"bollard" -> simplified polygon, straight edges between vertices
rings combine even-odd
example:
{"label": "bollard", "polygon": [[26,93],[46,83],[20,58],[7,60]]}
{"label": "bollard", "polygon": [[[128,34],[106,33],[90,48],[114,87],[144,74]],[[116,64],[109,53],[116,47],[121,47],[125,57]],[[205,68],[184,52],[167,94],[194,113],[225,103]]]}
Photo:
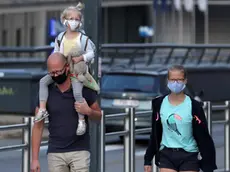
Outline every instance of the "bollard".
{"label": "bollard", "polygon": [[100,170],[101,172],[105,172],[105,118],[104,113],[102,110],[102,115],[100,127],[100,133],[101,137],[100,142],[100,153],[101,151],[100,156]]}
{"label": "bollard", "polygon": [[230,115],[229,112],[230,105],[229,101],[225,101],[225,104],[227,108],[225,110],[225,122],[226,120],[225,129],[225,171],[229,171],[230,169],[230,161],[229,163],[230,159],[230,135],[229,116]]}
{"label": "bollard", "polygon": [[34,117],[30,117],[31,122],[30,123],[30,135],[31,141],[30,139],[31,144],[30,145],[30,163],[32,160],[32,131],[34,124]]}
{"label": "bollard", "polygon": [[[130,117],[128,114],[126,117],[125,115],[124,122],[124,130],[129,132],[127,133],[129,134],[124,135],[124,172],[130,172],[130,154],[131,154],[129,146],[130,146],[130,140],[131,142],[130,137]],[[129,111],[128,107],[126,110],[127,111]]]}
{"label": "bollard", "polygon": [[30,117],[27,117],[23,118],[23,123],[26,123],[28,127],[24,129],[23,130],[23,134],[22,138],[23,144],[25,144],[28,146],[24,149],[22,149],[22,172],[29,172],[30,170],[30,162],[31,158],[30,154],[31,150],[31,133],[32,119]]}
{"label": "bollard", "polygon": [[155,164],[155,156],[152,161],[152,172],[158,172],[158,168]]}
{"label": "bollard", "polygon": [[130,118],[130,130],[129,128],[130,132],[129,132],[130,134],[130,147],[129,145],[130,151],[130,170],[131,172],[135,172],[135,110],[134,108],[130,108],[129,111],[129,115],[128,115]]}
{"label": "bollard", "polygon": [[206,101],[208,102],[204,102],[204,110],[207,121],[208,129],[211,136],[212,134],[212,105],[210,101]]}

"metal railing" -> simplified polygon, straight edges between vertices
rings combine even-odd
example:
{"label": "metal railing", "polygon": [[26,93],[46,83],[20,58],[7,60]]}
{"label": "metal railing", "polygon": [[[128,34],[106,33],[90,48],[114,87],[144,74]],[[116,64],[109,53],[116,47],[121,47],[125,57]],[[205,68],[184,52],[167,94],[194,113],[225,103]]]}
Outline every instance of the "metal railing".
{"label": "metal railing", "polygon": [[102,70],[106,72],[111,70],[128,69],[150,70],[165,69],[174,64],[181,64],[187,68],[192,67],[192,68],[205,67],[229,67],[230,59],[230,55],[229,51],[230,49],[230,45],[201,45],[197,44],[193,45],[186,45],[164,44],[158,44],[148,43],[146,44],[102,44],[101,49],[100,56],[102,60]]}
{"label": "metal railing", "polygon": [[0,126],[0,131],[5,130],[23,129],[22,142],[22,144],[6,146],[0,147],[0,151],[5,151],[18,150],[22,149],[22,172],[29,172],[30,170],[31,149],[31,138],[32,122],[32,118],[28,117],[24,117],[26,118],[23,118],[23,123],[19,124],[15,124],[11,125]]}
{"label": "metal railing", "polygon": [[[126,66],[138,68],[150,68],[162,66],[165,67],[172,64],[180,64],[190,66],[204,65],[215,66],[223,66],[228,67],[230,62],[230,44],[191,44],[185,45],[147,43],[125,43],[123,44],[100,44],[100,53],[99,55],[102,59],[102,70],[106,71],[121,65]],[[40,66],[43,68],[45,64],[46,58],[53,50],[53,46],[39,46],[37,47],[0,47],[0,66],[4,68],[9,68],[12,66],[20,67],[22,68],[26,66],[33,66],[37,68]]]}
{"label": "metal railing", "polygon": [[[5,146],[1,147],[0,148],[0,152],[4,151],[21,150],[22,150],[22,172],[30,172],[31,153],[31,143],[32,129],[34,124],[33,121],[33,117],[24,117],[23,119],[23,123],[19,124],[15,124],[9,125],[0,126],[0,131],[7,130],[23,129],[22,130],[22,144]],[[41,146],[49,144],[48,143],[48,141],[42,141]],[[49,121],[45,121],[45,125],[47,125]]]}
{"label": "metal railing", "polygon": [[[100,159],[101,165],[101,172],[105,172],[105,137],[112,136],[123,136],[124,138],[124,172],[135,172],[135,134],[140,134],[147,133],[151,132],[151,128],[135,129],[135,119],[136,115],[146,116],[150,116],[150,115],[152,111],[147,111],[137,112],[136,113],[135,108],[126,108],[126,113],[113,114],[107,115],[103,115],[101,121],[101,155]],[[124,131],[119,131],[115,132],[105,133],[105,119],[123,118],[122,117],[124,118]],[[153,171],[156,171],[156,166],[154,166]]]}
{"label": "metal railing", "polygon": [[[218,169],[218,171],[229,171],[230,169],[230,101],[225,101],[225,103],[221,105],[212,105],[212,103],[210,102],[205,102],[204,106],[208,124],[208,129],[209,127],[210,134],[212,134],[212,124],[224,124],[224,134],[225,132],[224,141],[224,167],[225,165],[224,169]],[[216,112],[219,111],[224,111],[224,120],[213,121],[212,118],[212,112]]]}
{"label": "metal railing", "polygon": [[[135,172],[135,134],[150,133],[152,128],[135,129],[135,119],[136,115],[146,116],[150,116],[152,115],[152,111],[145,111],[135,112],[135,108],[126,108],[126,113],[115,114],[103,115],[101,122],[101,155],[100,159],[101,165],[101,172],[105,172],[105,137],[112,136],[123,136],[124,138],[124,172]],[[221,105],[214,105],[213,106],[211,102],[204,102],[204,106],[203,106],[207,120],[207,123],[210,134],[212,134],[212,124],[224,124],[225,126],[225,137],[224,150],[225,148],[224,159],[225,163],[224,165],[224,169],[218,169],[217,171],[221,172],[228,171],[230,170],[230,125],[229,127],[230,121],[229,113],[230,109],[230,101],[225,101],[225,103]],[[106,126],[105,120],[108,119],[121,118],[123,117],[124,119],[124,131],[119,131],[107,133],[105,133],[105,124]],[[224,111],[225,113],[225,120],[213,121],[212,120],[212,112],[215,111]],[[157,172],[158,170],[157,166],[155,164],[153,158],[153,166],[152,170],[153,172]]]}
{"label": "metal railing", "polygon": [[[101,143],[100,150],[101,148],[100,160],[101,172],[105,172],[105,137],[114,136],[124,136],[124,172],[135,172],[135,134],[150,133],[151,131],[151,127],[147,128],[139,129],[135,129],[135,118],[139,115],[148,117],[152,115],[151,111],[135,111],[135,108],[126,108],[126,112],[124,113],[115,114],[103,115],[101,121]],[[225,103],[220,105],[214,105],[210,102],[204,102],[204,108],[210,133],[212,134],[212,124],[225,124],[225,142],[224,146],[225,150],[224,159],[225,162],[224,169],[219,169],[216,171],[229,171],[230,169],[230,113],[230,101],[225,101]],[[23,118],[23,123],[19,124],[8,125],[0,126],[0,131],[5,130],[23,129],[22,140],[22,144],[6,146],[0,147],[0,151],[22,150],[22,172],[30,172],[31,148],[31,132],[33,125],[33,118],[29,117]],[[105,133],[105,119],[115,119],[118,118],[124,118],[124,131],[120,131]],[[225,120],[213,121],[212,118],[212,112],[217,111],[225,111]],[[153,164],[153,172],[157,172],[158,171],[157,167]],[[48,141],[43,141],[40,145],[47,145]],[[49,124],[46,120],[45,125]]]}

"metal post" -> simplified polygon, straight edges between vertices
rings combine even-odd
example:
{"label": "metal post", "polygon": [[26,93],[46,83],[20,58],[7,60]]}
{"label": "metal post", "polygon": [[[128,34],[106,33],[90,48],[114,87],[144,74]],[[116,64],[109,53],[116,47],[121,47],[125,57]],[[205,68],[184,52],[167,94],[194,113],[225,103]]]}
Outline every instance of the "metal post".
{"label": "metal post", "polygon": [[161,42],[167,42],[168,36],[167,38],[168,34],[166,37],[166,33],[168,33],[166,29],[168,28],[168,25],[166,25],[166,13],[167,12],[163,11],[163,15],[161,10],[161,16],[162,14],[161,20],[162,18],[161,23],[162,21],[161,26],[162,30],[163,34],[162,32],[163,41]]}
{"label": "metal post", "polygon": [[[177,25],[176,22],[175,18],[176,16],[175,15],[176,11],[174,6],[172,4],[172,8],[171,17],[172,17],[171,21],[172,33],[177,33],[175,32],[176,30]],[[175,42],[176,38],[175,40],[175,34],[171,34],[172,36],[172,43]]]}
{"label": "metal post", "polygon": [[100,170],[101,172],[105,172],[105,118],[102,110],[102,115],[100,129],[101,138],[100,143],[100,153],[101,151],[100,156],[101,154],[100,159]]}
{"label": "metal post", "polygon": [[152,161],[152,172],[158,172],[158,169],[156,165],[155,164],[155,156]]}
{"label": "metal post", "polygon": [[30,117],[30,122],[31,120],[30,125],[30,136],[31,140],[29,141],[31,141],[30,148],[30,163],[32,160],[32,132],[34,124],[34,117]]}
{"label": "metal post", "polygon": [[229,171],[230,169],[230,161],[229,163],[230,159],[230,128],[229,123],[230,125],[229,117],[230,113],[229,112],[230,105],[229,101],[225,101],[225,104],[227,107],[225,111],[225,118],[226,122],[225,127],[225,171]]}
{"label": "metal post", "polygon": [[130,143],[130,117],[128,114],[126,117],[125,115],[124,122],[124,130],[129,132],[127,133],[129,134],[124,135],[124,172],[130,172],[130,160],[131,162],[130,155],[130,147],[129,149]]}
{"label": "metal post", "polygon": [[129,110],[130,122],[130,168],[131,172],[135,172],[135,110],[134,108],[130,108]]}
{"label": "metal post", "polygon": [[196,4],[195,2],[194,7],[192,13],[192,31],[193,39],[192,40],[193,44],[196,44]]}
{"label": "metal post", "polygon": [[184,28],[183,24],[184,26],[183,17],[183,7],[179,12],[179,27],[178,25],[179,29],[179,42],[177,43],[183,44],[183,36],[184,32]]}
{"label": "metal post", "polygon": [[212,134],[212,105],[210,101],[208,101],[204,103],[205,113],[207,121],[208,127],[210,134],[211,136]]}
{"label": "metal post", "polygon": [[153,16],[154,30],[155,34],[154,35],[154,43],[158,42],[157,41],[157,34],[158,30],[157,19],[157,12],[155,8],[153,10]]}
{"label": "metal post", "polygon": [[[205,41],[204,39],[205,44],[208,44],[209,42],[209,4],[208,4],[207,5],[207,9],[204,13],[204,31]],[[207,2],[208,3],[208,0]]]}
{"label": "metal post", "polygon": [[28,127],[24,129],[23,130],[23,139],[22,137],[23,144],[27,144],[27,147],[24,149],[22,149],[22,172],[29,172],[30,170],[30,162],[31,158],[30,153],[31,145],[30,147],[31,143],[30,137],[31,135],[31,126],[32,122],[31,118],[27,117],[26,117],[24,118],[23,119],[23,123],[26,123]]}
{"label": "metal post", "polygon": [[[99,47],[101,35],[101,7],[101,0],[86,0],[88,1],[84,1],[85,5],[84,16],[84,29],[86,33],[91,39],[94,43],[96,47],[96,51],[97,53],[94,59],[94,63],[91,68],[92,74],[95,80],[99,83],[98,80],[98,62],[100,50]],[[101,145],[100,147],[99,141],[100,143],[100,131],[99,126],[97,123],[90,121],[89,129],[90,133],[90,139],[91,155],[90,168],[90,172],[99,172],[100,170],[100,150],[99,152]],[[100,98],[98,98],[98,102],[100,105]]]}

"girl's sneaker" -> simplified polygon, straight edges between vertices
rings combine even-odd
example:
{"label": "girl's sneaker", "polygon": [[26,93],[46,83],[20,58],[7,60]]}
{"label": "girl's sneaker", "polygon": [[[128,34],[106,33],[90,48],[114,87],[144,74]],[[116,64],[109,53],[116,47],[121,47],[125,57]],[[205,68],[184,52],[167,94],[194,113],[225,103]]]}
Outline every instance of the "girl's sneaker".
{"label": "girl's sneaker", "polygon": [[34,121],[35,123],[40,121],[49,116],[48,112],[46,111],[48,110],[39,109],[39,110],[34,119]]}
{"label": "girl's sneaker", "polygon": [[79,119],[78,124],[77,130],[76,133],[78,135],[83,135],[86,131],[86,124],[84,119]]}

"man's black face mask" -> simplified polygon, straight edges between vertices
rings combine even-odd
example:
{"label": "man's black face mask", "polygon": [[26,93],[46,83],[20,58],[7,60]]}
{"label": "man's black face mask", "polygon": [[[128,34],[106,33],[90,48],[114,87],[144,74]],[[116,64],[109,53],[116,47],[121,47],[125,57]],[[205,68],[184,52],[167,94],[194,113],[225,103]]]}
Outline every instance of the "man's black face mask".
{"label": "man's black face mask", "polygon": [[67,79],[66,68],[63,73],[64,74],[61,74],[57,76],[52,76],[53,81],[58,84],[63,84],[66,80]]}

